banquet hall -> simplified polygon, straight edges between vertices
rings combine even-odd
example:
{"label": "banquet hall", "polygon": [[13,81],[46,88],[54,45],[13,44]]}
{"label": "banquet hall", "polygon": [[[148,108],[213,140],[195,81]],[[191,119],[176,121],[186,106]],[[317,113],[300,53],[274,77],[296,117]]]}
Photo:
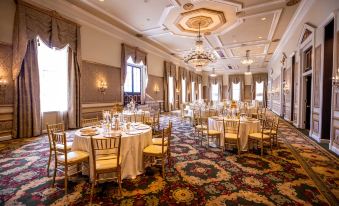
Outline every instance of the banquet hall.
{"label": "banquet hall", "polygon": [[0,205],[124,205],[128,206],[155,205],[214,205],[339,205],[339,0],[74,0],[0,0]]}

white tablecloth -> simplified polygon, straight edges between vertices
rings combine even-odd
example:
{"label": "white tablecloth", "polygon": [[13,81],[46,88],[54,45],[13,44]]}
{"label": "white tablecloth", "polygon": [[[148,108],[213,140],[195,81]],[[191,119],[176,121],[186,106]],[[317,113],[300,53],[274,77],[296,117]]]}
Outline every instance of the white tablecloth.
{"label": "white tablecloth", "polygon": [[[149,111],[139,111],[141,110],[137,111],[136,112],[137,121],[141,121],[141,117],[143,113],[144,112],[145,114],[145,118],[149,118],[150,117],[150,113]],[[123,111],[123,115],[126,117],[130,117],[134,115],[134,112],[127,111]]]}
{"label": "white tablecloth", "polygon": [[[121,146],[121,156],[122,160],[121,164],[122,172],[122,178],[134,178],[138,175],[143,173],[144,170],[143,165],[143,149],[148,146],[152,144],[152,131],[149,126],[149,129],[143,130],[139,130],[140,134],[133,135],[129,135],[122,131]],[[90,141],[91,141],[89,136],[82,136],[79,129],[75,134],[72,146],[72,151],[80,150],[81,151],[85,151],[89,153],[90,161],[89,165],[90,167],[90,178],[93,179],[93,164],[92,166],[93,157],[91,153],[91,145]],[[101,133],[101,128],[99,128],[100,134],[93,137],[102,138],[103,136]]]}
{"label": "white tablecloth", "polygon": [[[260,122],[257,120],[253,120],[255,121],[241,121],[240,124],[239,132],[240,134],[240,146],[242,151],[246,151],[248,148],[248,134],[252,133],[257,132],[260,130]],[[217,130],[221,132],[221,139],[220,144],[223,145],[224,145],[224,138],[223,123],[222,119],[216,118],[218,119],[212,118],[208,118],[209,129],[213,130]]]}

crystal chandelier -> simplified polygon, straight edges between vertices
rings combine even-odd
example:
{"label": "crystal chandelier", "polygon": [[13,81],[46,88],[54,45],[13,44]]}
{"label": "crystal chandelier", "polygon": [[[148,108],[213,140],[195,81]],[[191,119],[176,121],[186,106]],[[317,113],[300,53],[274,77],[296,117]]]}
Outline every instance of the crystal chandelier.
{"label": "crystal chandelier", "polygon": [[250,65],[248,65],[247,70],[245,73],[245,75],[251,75],[252,74],[250,70]]}
{"label": "crystal chandelier", "polygon": [[250,50],[246,50],[246,55],[244,59],[242,60],[241,61],[242,64],[246,65],[250,65],[255,62],[254,61],[254,60],[249,58],[249,56]]}
{"label": "crystal chandelier", "polygon": [[203,70],[201,69],[210,63],[217,61],[216,60],[216,56],[212,53],[208,51],[205,51],[203,47],[203,42],[201,39],[200,28],[200,24],[199,22],[199,27],[197,39],[195,46],[195,48],[190,51],[190,53],[184,57],[184,62],[192,65],[198,70]]}

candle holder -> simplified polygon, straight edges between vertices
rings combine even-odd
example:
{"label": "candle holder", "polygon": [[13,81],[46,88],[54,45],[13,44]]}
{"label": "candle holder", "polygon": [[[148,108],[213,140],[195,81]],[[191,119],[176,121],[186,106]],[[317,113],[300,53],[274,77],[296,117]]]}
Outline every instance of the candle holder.
{"label": "candle holder", "polygon": [[8,84],[7,80],[2,76],[0,76],[0,90],[3,91],[7,88]]}

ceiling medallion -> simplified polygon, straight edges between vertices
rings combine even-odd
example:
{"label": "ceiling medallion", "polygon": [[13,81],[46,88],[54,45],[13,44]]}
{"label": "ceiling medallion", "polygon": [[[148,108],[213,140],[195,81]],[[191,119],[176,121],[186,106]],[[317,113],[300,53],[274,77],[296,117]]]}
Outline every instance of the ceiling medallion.
{"label": "ceiling medallion", "polygon": [[288,0],[286,4],[288,6],[292,6],[299,3],[301,0]]}
{"label": "ceiling medallion", "polygon": [[183,9],[188,10],[192,10],[194,6],[192,3],[187,3],[183,5]]}
{"label": "ceiling medallion", "polygon": [[212,52],[206,51],[204,50],[203,46],[203,42],[201,39],[200,28],[200,24],[199,24],[197,40],[196,41],[195,48],[192,49],[189,53],[189,54],[184,57],[184,62],[193,66],[194,66],[197,71],[201,71],[203,67],[207,66],[210,63],[212,63],[216,61],[216,57]]}
{"label": "ceiling medallion", "polygon": [[187,32],[194,33],[198,32],[198,27],[200,22],[200,28],[203,33],[207,32],[211,32],[219,28],[226,23],[226,19],[224,13],[221,11],[214,10],[205,8],[201,8],[199,9],[193,10],[181,13],[178,17],[175,22],[174,22],[178,29],[179,29],[183,32]]}

